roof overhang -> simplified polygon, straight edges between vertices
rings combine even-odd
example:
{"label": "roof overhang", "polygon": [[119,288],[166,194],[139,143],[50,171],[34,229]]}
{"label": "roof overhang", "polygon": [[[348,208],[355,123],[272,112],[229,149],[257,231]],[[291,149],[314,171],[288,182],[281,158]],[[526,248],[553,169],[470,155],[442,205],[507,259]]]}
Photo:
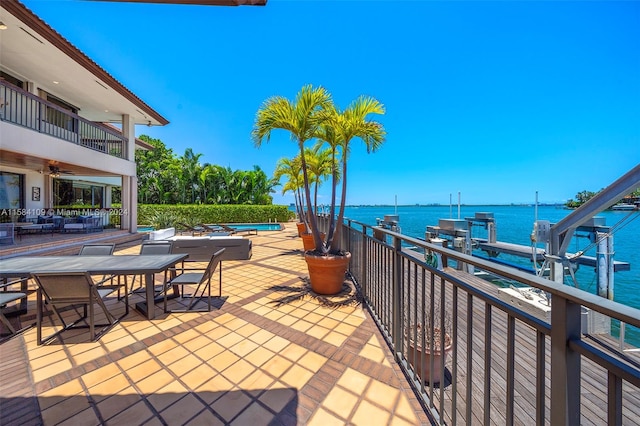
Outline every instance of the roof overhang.
{"label": "roof overhang", "polygon": [[258,6],[265,6],[268,0],[90,0],[93,1],[103,1],[120,2],[143,3],[154,3],[177,4],[205,5],[216,6],[239,6],[243,5]]}
{"label": "roof overhang", "polygon": [[122,115],[130,115],[136,124],[155,125],[166,125],[169,121],[162,116],[125,87],[112,76],[17,0],[1,0],[0,5],[0,20],[8,27],[0,32],[0,68],[18,78],[38,82],[38,87],[59,98],[79,108],[79,115],[91,121],[100,122],[122,122]]}

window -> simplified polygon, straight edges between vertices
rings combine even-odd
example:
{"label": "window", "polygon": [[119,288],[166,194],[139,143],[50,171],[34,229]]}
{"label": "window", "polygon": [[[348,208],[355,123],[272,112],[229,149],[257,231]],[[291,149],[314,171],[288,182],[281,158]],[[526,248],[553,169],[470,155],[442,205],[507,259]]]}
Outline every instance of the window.
{"label": "window", "polygon": [[95,185],[88,183],[62,179],[54,179],[54,207],[59,208],[77,208],[81,207],[88,208],[103,208],[104,187]]}
{"label": "window", "polygon": [[24,208],[24,175],[20,174],[5,172],[0,172],[0,209],[20,209]]}
{"label": "window", "polygon": [[[46,107],[46,121],[56,126],[73,132],[77,131],[77,120],[57,109],[49,107]],[[77,114],[78,108],[50,94],[46,93],[46,99],[50,102],[72,113]]]}
{"label": "window", "polygon": [[0,71],[0,80],[3,80],[11,84],[20,88],[24,88],[24,85],[23,81],[22,81],[17,78],[13,77],[13,76],[2,71]]}

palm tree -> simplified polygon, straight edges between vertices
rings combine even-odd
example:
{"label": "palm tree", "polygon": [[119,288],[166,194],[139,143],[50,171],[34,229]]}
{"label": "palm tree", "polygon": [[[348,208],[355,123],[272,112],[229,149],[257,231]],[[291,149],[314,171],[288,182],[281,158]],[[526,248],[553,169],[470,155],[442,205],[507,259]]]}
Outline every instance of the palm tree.
{"label": "palm tree", "polygon": [[[305,149],[305,142],[313,138],[319,126],[327,118],[321,113],[332,103],[330,94],[322,87],[315,88],[311,85],[304,85],[293,102],[281,96],[274,96],[266,100],[257,112],[252,137],[255,145],[259,148],[264,140],[269,141],[273,130],[282,129],[290,132],[293,140],[297,143],[300,155],[307,209],[312,205],[311,201],[310,182],[307,163],[304,153]],[[314,242],[317,251],[326,252],[323,248],[324,244],[320,236],[315,215],[309,214],[311,228],[314,238]]]}
{"label": "palm tree", "polygon": [[192,203],[195,201],[195,193],[198,188],[199,175],[202,168],[199,163],[199,159],[204,154],[195,154],[191,148],[187,148],[184,155],[180,159],[182,166],[183,179],[185,196],[187,191],[190,191],[191,196],[189,202]]}
{"label": "palm tree", "polygon": [[[383,105],[373,97],[365,96],[360,96],[355,100],[342,112],[333,116],[333,122],[334,128],[341,145],[342,181],[342,188],[339,212],[337,219],[337,224],[341,224],[343,220],[346,201],[347,179],[347,167],[351,141],[355,138],[360,138],[365,144],[367,149],[367,153],[372,153],[378,150],[385,140],[386,132],[382,124],[376,121],[370,121],[366,119],[369,114],[384,114],[385,110]],[[333,227],[337,230],[329,243],[332,252],[338,251],[339,239],[340,227]]]}
{"label": "palm tree", "polygon": [[305,149],[305,154],[307,161],[307,165],[314,185],[313,194],[313,210],[314,214],[317,213],[318,197],[318,190],[323,180],[325,180],[332,175],[332,154],[330,149],[326,149],[322,150],[318,145],[312,149],[310,148]]}
{"label": "palm tree", "polygon": [[[330,209],[330,223],[327,238],[328,253],[338,253],[340,240],[339,236],[340,226],[344,218],[344,210],[346,202],[347,178],[347,167],[351,141],[356,137],[361,139],[365,142],[368,153],[377,151],[384,141],[386,133],[381,123],[367,120],[368,114],[385,114],[384,106],[373,97],[360,96],[349,105],[345,110],[341,112],[335,108],[326,110],[327,119],[319,129],[315,136],[323,142],[329,145],[333,160],[332,203]],[[339,212],[336,219],[335,215],[336,189],[340,178],[342,178],[342,185]],[[341,172],[336,169],[338,159],[341,166]]]}
{"label": "palm tree", "polygon": [[301,191],[303,188],[303,181],[301,163],[298,155],[292,159],[286,158],[281,158],[277,163],[274,172],[274,180],[279,181],[282,177],[286,177],[288,179],[283,186],[282,191],[283,196],[287,192],[292,192],[294,195],[294,203],[300,222],[305,222],[303,208],[303,203]]}

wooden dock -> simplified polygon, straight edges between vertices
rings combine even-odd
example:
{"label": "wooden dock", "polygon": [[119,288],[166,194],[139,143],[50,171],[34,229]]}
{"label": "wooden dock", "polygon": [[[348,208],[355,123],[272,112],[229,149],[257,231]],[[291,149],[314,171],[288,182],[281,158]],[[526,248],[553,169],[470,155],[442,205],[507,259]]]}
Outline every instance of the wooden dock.
{"label": "wooden dock", "polygon": [[[444,397],[445,408],[444,417],[447,424],[485,424],[484,404],[485,384],[489,380],[491,395],[489,418],[491,424],[505,424],[507,377],[507,315],[496,309],[491,309],[490,331],[486,329],[485,317],[487,312],[486,304],[479,300],[474,300],[473,306],[467,306],[466,295],[460,293],[458,301],[457,355],[458,381],[456,391],[457,404],[454,408],[456,417],[454,422],[452,406],[453,388],[451,384],[445,388]],[[526,324],[516,322],[515,357],[515,379],[514,412],[515,424],[536,424],[536,332]],[[601,425],[607,423],[607,372],[584,357],[582,361],[581,400],[581,425]],[[640,417],[640,390],[626,383],[623,386],[623,401],[622,424],[637,424]],[[448,268],[446,272],[469,283],[487,293],[498,297],[498,289],[495,285],[464,272]],[[547,335],[545,353],[545,423],[549,425],[550,401],[550,339]],[[472,370],[467,372],[467,351],[470,340],[467,334],[467,309],[473,309],[472,362]],[[617,342],[607,336],[596,336],[598,340],[584,337],[607,352],[616,352]],[[485,370],[485,336],[490,336],[490,378]],[[628,352],[622,356],[630,363],[640,366],[640,353]],[[466,379],[468,374],[472,375],[472,401],[466,401]],[[471,403],[471,419],[466,419],[466,403]],[[440,402],[438,389],[434,393],[434,402],[437,407]],[[447,368],[451,371],[453,360],[449,358]]]}

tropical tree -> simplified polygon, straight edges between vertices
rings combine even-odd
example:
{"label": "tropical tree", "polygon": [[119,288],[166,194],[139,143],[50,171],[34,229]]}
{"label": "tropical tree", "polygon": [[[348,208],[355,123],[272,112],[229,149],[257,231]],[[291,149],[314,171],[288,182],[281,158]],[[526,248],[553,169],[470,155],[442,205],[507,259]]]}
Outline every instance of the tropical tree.
{"label": "tropical tree", "polygon": [[[330,212],[330,223],[326,243],[320,237],[315,214],[310,214],[309,219],[314,239],[316,252],[323,254],[340,254],[339,243],[339,231],[337,225],[343,222],[347,185],[347,167],[351,141],[356,137],[364,141],[368,152],[374,152],[383,144],[386,133],[382,125],[375,121],[368,120],[369,114],[384,114],[384,106],[372,97],[360,96],[343,111],[339,111],[333,104],[329,93],[322,87],[314,88],[309,84],[302,88],[293,102],[281,96],[275,96],[266,100],[257,112],[252,136],[256,146],[260,147],[264,139],[269,142],[272,130],[281,129],[289,131],[293,139],[298,145],[301,162],[307,210],[311,209],[310,172],[305,153],[305,143],[314,138],[321,138],[329,145],[332,181],[332,196]],[[339,177],[343,178],[338,217],[335,219],[336,189]],[[336,161],[340,161],[341,173],[336,170]]]}
{"label": "tropical tree", "polygon": [[[331,103],[331,97],[328,91],[322,87],[315,88],[311,85],[306,85],[300,91],[293,102],[283,96],[274,96],[266,100],[257,112],[252,135],[255,146],[260,147],[264,140],[269,141],[273,130],[282,129],[290,132],[292,138],[297,144],[300,156],[304,187],[305,198],[308,210],[312,204],[311,201],[310,182],[308,169],[305,156],[305,142],[313,138],[319,126],[326,118],[322,113]],[[324,243],[320,237],[315,215],[310,214],[309,218],[315,246],[317,251],[324,252]]]}
{"label": "tropical tree", "polygon": [[322,149],[318,146],[311,148],[305,148],[305,155],[307,158],[307,165],[309,169],[310,178],[313,183],[313,212],[317,214],[318,200],[318,190],[323,181],[332,176],[332,171],[334,167],[331,149]]}
{"label": "tropical tree", "polygon": [[282,193],[283,195],[288,192],[292,192],[294,195],[294,203],[298,217],[301,222],[305,222],[303,207],[304,206],[302,192],[304,186],[302,174],[301,163],[299,156],[297,156],[291,159],[287,158],[281,158],[277,163],[274,172],[274,180],[280,181],[281,177],[286,177],[287,181],[282,186]]}
{"label": "tropical tree", "polygon": [[[376,152],[385,141],[386,132],[382,124],[376,121],[368,120],[369,114],[384,114],[385,110],[383,105],[373,97],[361,96],[355,100],[343,111],[332,115],[329,121],[333,124],[341,150],[341,165],[342,189],[338,216],[336,220],[339,225],[343,222],[347,188],[347,167],[351,141],[355,138],[361,139],[366,145],[367,153]],[[335,230],[335,235],[328,235],[328,243],[334,253],[339,247],[339,236],[340,228],[333,225],[328,229]]]}
{"label": "tropical tree", "polygon": [[186,149],[184,155],[178,157],[159,140],[142,135],[141,139],[153,146],[153,150],[136,150],[137,173],[139,184],[138,199],[140,203],[174,204],[179,203],[238,204],[272,204],[272,195],[278,182],[267,176],[259,166],[254,166],[252,170],[233,170],[229,167],[199,163],[203,154],[196,153],[190,148]]}
{"label": "tropical tree", "polygon": [[566,206],[570,208],[576,208],[580,206],[588,201],[596,195],[597,195],[597,192],[588,191],[584,190],[577,193],[575,199],[571,199],[567,201]]}
{"label": "tropical tree", "polygon": [[139,201],[145,203],[159,203],[162,198],[162,194],[166,191],[169,184],[162,172],[171,163],[175,161],[174,155],[171,149],[167,148],[161,140],[151,138],[145,135],[141,135],[140,139],[152,146],[152,150],[136,150],[135,156],[137,167],[137,174],[139,186]]}
{"label": "tropical tree", "polygon": [[202,167],[199,162],[199,161],[203,154],[199,153],[197,154],[193,152],[192,148],[187,148],[183,156],[179,158],[182,167],[181,180],[184,187],[183,198],[183,202],[187,202],[187,195],[189,203],[194,203],[196,199],[196,194],[198,190],[199,177]]}

